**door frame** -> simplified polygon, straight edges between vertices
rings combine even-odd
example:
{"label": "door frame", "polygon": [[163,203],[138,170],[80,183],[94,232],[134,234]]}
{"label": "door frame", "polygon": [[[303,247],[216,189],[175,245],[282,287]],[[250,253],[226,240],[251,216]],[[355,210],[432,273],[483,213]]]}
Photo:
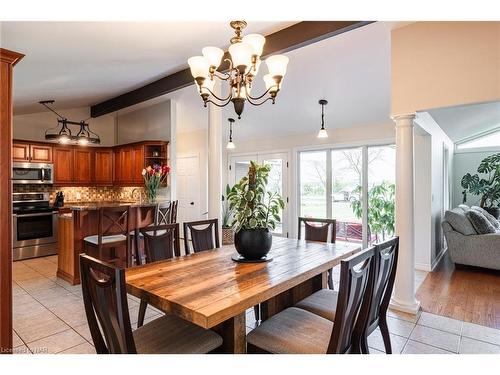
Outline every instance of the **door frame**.
{"label": "door frame", "polygon": [[293,187],[292,181],[293,177],[292,164],[293,166],[292,157],[293,155],[290,149],[281,149],[281,150],[235,153],[231,153],[227,155],[227,183],[232,184],[234,180],[234,172],[231,168],[234,159],[246,160],[250,156],[257,156],[257,161],[261,161],[262,157],[282,155],[286,156],[286,166],[283,166],[286,176],[284,176],[286,180],[282,187],[283,191],[283,198],[285,202],[285,207],[284,214],[282,218],[283,228],[283,236],[286,237],[293,238],[292,214],[295,210],[293,199],[289,198],[293,196],[292,186]]}
{"label": "door frame", "polygon": [[0,200],[0,224],[0,344],[0,353],[12,353],[13,339],[12,335],[13,321],[13,315],[12,290],[13,286],[12,273],[12,264],[13,260],[12,245],[12,167],[13,119],[12,84],[13,80],[13,68],[25,55],[5,49],[0,48],[0,69],[8,71],[6,75],[2,74],[0,99],[3,110],[0,113]]}
{"label": "door frame", "polygon": [[[200,189],[198,189],[198,195],[197,193],[198,202],[201,203],[202,191],[202,182],[200,178],[202,173],[200,159],[201,153],[188,153],[186,154],[181,154],[176,157],[176,179],[178,174],[178,160],[181,159],[193,158],[197,158],[198,164],[198,175],[199,185]],[[198,209],[198,214],[199,220],[202,220],[203,210],[208,211],[207,207],[202,208],[200,203]],[[208,184],[205,192],[203,192],[205,195],[205,202],[208,202]],[[178,199],[178,191],[177,195],[176,199]],[[204,171],[207,172],[207,176],[209,171]],[[208,175],[207,180],[208,182]],[[177,183],[178,185],[178,180]]]}

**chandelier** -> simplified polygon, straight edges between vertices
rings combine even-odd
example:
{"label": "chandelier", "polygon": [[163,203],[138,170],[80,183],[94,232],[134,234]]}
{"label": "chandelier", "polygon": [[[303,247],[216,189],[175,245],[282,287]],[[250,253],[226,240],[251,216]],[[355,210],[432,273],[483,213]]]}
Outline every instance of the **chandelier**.
{"label": "chandelier", "polygon": [[[262,61],[261,57],[266,38],[259,34],[249,34],[242,37],[242,31],[248,24],[244,21],[231,21],[230,25],[234,30],[236,35],[231,38],[228,57],[224,58],[224,51],[217,47],[206,47],[202,49],[203,56],[194,56],[187,60],[205,108],[208,102],[222,108],[232,102],[236,113],[240,119],[246,102],[255,106],[259,106],[270,100],[274,104],[285,74],[289,58],[283,55],[272,55],[265,60],[269,73],[263,76],[266,90],[262,95],[256,96],[251,95],[252,86],[254,79],[258,73]],[[216,79],[228,82],[229,88],[228,96],[224,98],[218,97],[213,91]],[[228,62],[229,68],[226,73],[217,71],[223,60]]]}
{"label": "chandelier", "polygon": [[[100,137],[89,129],[89,124],[83,120],[78,122],[70,121],[66,118],[58,113],[47,105],[55,103],[55,100],[46,100],[38,102],[53,113],[58,117],[58,126],[55,128],[49,129],[45,131],[45,140],[55,140],[62,144],[72,143],[81,145],[94,144],[100,144]],[[75,136],[68,125],[79,126],[79,130]]]}

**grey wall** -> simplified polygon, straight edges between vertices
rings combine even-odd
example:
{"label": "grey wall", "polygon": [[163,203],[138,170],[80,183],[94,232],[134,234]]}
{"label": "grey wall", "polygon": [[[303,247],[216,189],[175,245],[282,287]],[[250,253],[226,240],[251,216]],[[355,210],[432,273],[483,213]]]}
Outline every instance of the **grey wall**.
{"label": "grey wall", "polygon": [[[495,150],[493,149],[489,151],[474,150],[468,151],[459,151],[455,152],[454,157],[453,190],[453,206],[456,207],[457,205],[462,203],[462,193],[463,189],[461,186],[461,179],[466,173],[477,174],[477,168],[481,161],[486,157],[500,152],[500,147]],[[468,195],[466,204],[470,206],[479,204],[479,196]]]}
{"label": "grey wall", "polygon": [[171,102],[168,100],[164,102],[123,114],[119,114],[116,119],[117,126],[116,137],[117,144],[122,144],[147,140],[160,140],[171,141]]}

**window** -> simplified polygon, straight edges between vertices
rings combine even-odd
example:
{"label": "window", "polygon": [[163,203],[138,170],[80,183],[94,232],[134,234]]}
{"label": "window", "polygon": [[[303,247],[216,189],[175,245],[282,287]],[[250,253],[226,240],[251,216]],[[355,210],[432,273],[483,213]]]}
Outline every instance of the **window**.
{"label": "window", "polygon": [[[353,148],[320,150],[316,151],[304,151],[299,153],[299,192],[300,205],[299,215],[304,217],[325,218],[333,218],[337,220],[337,241],[361,242],[365,245],[387,237],[393,234],[394,211],[395,155],[395,149],[394,145],[368,146]],[[368,198],[372,198],[370,207],[363,207],[363,196],[368,190]],[[367,181],[362,180],[366,169]]]}
{"label": "window", "polygon": [[494,147],[500,145],[500,130],[498,129],[494,131],[487,134],[476,137],[476,138],[461,142],[456,145],[456,149],[468,149],[473,148],[490,147]]}

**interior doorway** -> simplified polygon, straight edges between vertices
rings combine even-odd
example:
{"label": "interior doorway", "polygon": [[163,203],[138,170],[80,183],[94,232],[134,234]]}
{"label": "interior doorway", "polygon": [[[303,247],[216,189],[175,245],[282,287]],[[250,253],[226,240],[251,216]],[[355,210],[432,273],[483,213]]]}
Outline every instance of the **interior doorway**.
{"label": "interior doorway", "polygon": [[[177,173],[176,171],[177,185],[178,213],[178,222],[181,223],[191,221],[201,220],[205,218],[201,204],[200,187],[200,181],[199,176],[200,172],[199,159],[199,155],[190,155],[192,156],[178,157],[177,160]],[[183,237],[182,229],[181,227],[181,237]]]}

